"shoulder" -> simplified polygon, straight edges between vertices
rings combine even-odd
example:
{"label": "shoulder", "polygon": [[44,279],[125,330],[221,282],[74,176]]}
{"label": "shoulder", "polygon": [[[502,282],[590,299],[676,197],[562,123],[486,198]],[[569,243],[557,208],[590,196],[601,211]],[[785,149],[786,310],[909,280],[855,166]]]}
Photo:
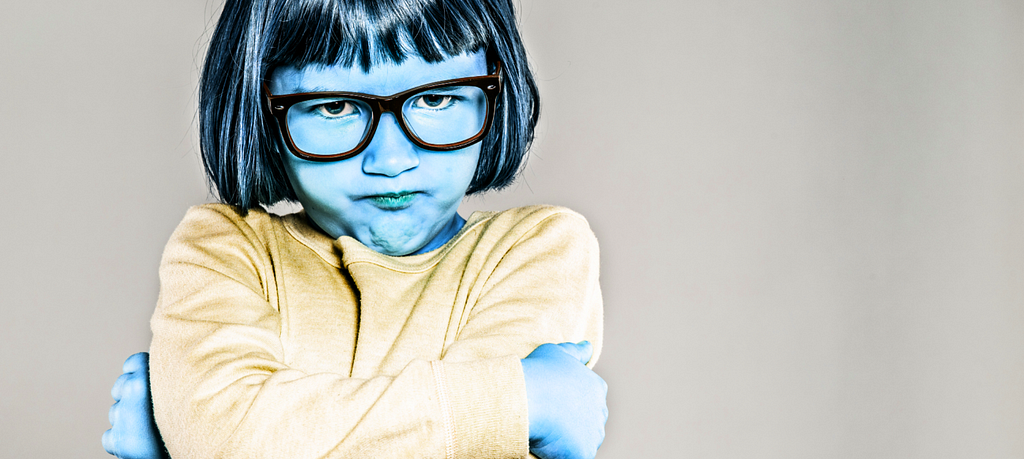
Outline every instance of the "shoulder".
{"label": "shoulder", "polygon": [[266,239],[266,235],[274,230],[274,226],[280,226],[280,218],[261,209],[252,209],[248,210],[234,206],[223,204],[204,204],[192,207],[188,210],[172,236],[172,240],[212,239],[223,238],[235,239],[239,238],[250,239],[254,242]]}
{"label": "shoulder", "polygon": [[533,205],[529,206],[519,207],[497,212],[482,212],[483,216],[481,223],[493,230],[503,230],[513,233],[564,231],[582,235],[593,236],[588,221],[580,214],[568,208],[550,205]]}
{"label": "shoulder", "polygon": [[580,214],[568,208],[550,205],[534,205],[514,208],[498,212],[486,212],[482,222],[490,231],[507,232],[510,236],[531,237],[546,236],[550,237],[577,238],[596,240],[587,220]]}
{"label": "shoulder", "polygon": [[470,222],[480,231],[480,242],[486,245],[489,240],[498,251],[510,253],[531,253],[535,256],[554,256],[558,254],[575,253],[586,258],[598,259],[598,245],[597,240],[588,222],[582,215],[565,207],[546,205],[534,205],[514,208],[498,212],[481,212],[473,215]]}
{"label": "shoulder", "polygon": [[255,230],[265,228],[276,217],[261,209],[247,209],[225,204],[214,203],[194,206],[188,209],[178,229],[212,230],[225,229],[232,227],[240,229],[247,228]]}
{"label": "shoulder", "polygon": [[267,253],[268,244],[280,223],[280,218],[259,209],[248,210],[224,204],[203,204],[189,209],[170,238],[164,252],[164,263],[171,261],[181,261],[192,262],[210,257],[223,258],[232,256],[253,259],[263,259]]}

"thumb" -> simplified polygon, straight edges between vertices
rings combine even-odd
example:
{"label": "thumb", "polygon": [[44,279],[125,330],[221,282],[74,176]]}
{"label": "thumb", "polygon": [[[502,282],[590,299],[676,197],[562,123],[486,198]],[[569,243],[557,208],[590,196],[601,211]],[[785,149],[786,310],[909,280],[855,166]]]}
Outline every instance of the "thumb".
{"label": "thumb", "polygon": [[128,357],[124,363],[122,371],[125,373],[132,373],[140,370],[144,373],[148,373],[148,362],[149,354],[146,352],[139,352]]}
{"label": "thumb", "polygon": [[557,345],[568,354],[578,360],[583,364],[587,364],[591,358],[593,353],[593,345],[588,341],[582,341],[578,343],[561,343]]}

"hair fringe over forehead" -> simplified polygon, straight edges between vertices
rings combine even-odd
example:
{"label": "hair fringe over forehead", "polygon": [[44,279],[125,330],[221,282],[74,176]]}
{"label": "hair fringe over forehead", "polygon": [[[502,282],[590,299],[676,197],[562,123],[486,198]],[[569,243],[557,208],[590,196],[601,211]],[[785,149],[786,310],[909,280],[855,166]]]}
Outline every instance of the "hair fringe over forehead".
{"label": "hair fringe over forehead", "polygon": [[280,2],[279,20],[269,25],[265,38],[270,42],[266,62],[269,66],[293,65],[300,68],[311,64],[352,66],[357,64],[366,72],[375,64],[386,62],[401,63],[412,52],[429,62],[439,62],[447,57],[483,49],[489,41],[484,13],[474,1],[420,0],[303,0],[290,2]]}

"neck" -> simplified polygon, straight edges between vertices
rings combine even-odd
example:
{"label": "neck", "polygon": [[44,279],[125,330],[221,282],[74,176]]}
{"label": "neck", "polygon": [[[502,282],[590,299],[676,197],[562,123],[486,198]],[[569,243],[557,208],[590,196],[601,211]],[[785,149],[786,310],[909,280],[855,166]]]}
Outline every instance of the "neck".
{"label": "neck", "polygon": [[429,242],[425,246],[414,252],[409,254],[410,255],[422,254],[436,249],[442,246],[458,233],[466,222],[457,212],[445,227]]}

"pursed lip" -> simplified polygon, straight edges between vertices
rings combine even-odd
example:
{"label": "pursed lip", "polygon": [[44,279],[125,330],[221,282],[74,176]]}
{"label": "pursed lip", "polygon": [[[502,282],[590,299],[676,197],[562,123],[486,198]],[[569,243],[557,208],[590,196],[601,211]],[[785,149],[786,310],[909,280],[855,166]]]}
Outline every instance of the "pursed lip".
{"label": "pursed lip", "polygon": [[401,191],[399,192],[390,192],[377,194],[367,195],[361,198],[367,200],[375,206],[383,210],[399,210],[407,208],[412,205],[419,192],[409,191]]}

